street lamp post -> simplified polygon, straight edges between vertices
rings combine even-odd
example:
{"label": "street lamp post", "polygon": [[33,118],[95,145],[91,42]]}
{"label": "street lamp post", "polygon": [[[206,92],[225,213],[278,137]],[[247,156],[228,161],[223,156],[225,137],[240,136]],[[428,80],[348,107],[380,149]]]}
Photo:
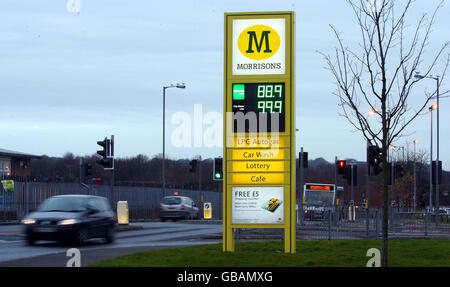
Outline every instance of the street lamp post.
{"label": "street lamp post", "polygon": [[436,168],[436,176],[435,180],[436,184],[436,197],[435,201],[436,211],[435,217],[436,225],[438,225],[439,217],[439,112],[440,108],[439,103],[439,77],[435,78],[437,84],[436,88],[437,100],[436,105],[437,103],[437,109],[436,113],[437,119],[436,128],[437,132],[436,145],[437,143],[436,151],[437,155],[436,164],[435,170]]}
{"label": "street lamp post", "polygon": [[414,147],[414,153],[413,174],[414,178],[413,195],[413,210],[415,213],[416,209],[416,149],[417,139],[415,139],[414,141],[413,139]]}
{"label": "street lamp post", "polygon": [[429,179],[429,208],[431,212],[432,206],[432,195],[433,189],[432,178],[433,158],[433,124],[432,122],[433,116],[432,114],[433,110],[437,108],[436,105],[433,105],[429,107],[430,113],[430,165],[429,174],[430,172]]}
{"label": "street lamp post", "polygon": [[392,208],[394,205],[394,195],[395,177],[395,166],[396,164],[394,156],[394,151],[399,150],[397,149],[402,148],[399,146],[391,145],[392,152],[391,157],[391,182],[392,180],[391,189],[391,202]]}
{"label": "street lamp post", "polygon": [[171,84],[168,86],[164,86],[163,89],[163,150],[162,169],[162,174],[163,192],[163,196],[166,196],[166,191],[165,187],[166,183],[165,176],[165,97],[166,89],[175,87],[178,88],[183,89],[185,88],[185,84],[183,82],[182,84],[178,84],[174,85],[175,84]]}
{"label": "street lamp post", "polygon": [[[438,182],[439,176],[439,108],[440,110],[439,101],[439,95],[440,77],[438,76],[431,76],[433,75],[427,76],[421,75],[417,73],[415,77],[419,79],[427,78],[432,79],[436,81],[436,101],[437,99],[436,105],[432,105],[436,107],[432,109],[437,109],[437,121],[436,126],[437,124],[437,135],[436,142],[437,140],[436,154],[437,152],[436,158],[437,156],[436,163],[436,198],[435,202],[436,214],[436,224],[438,223],[439,201],[439,180]],[[431,206],[431,192],[430,194],[430,208]],[[431,169],[432,167],[432,158],[431,160]],[[432,186],[429,190],[431,191],[432,190]],[[432,171],[430,168],[430,172]],[[431,179],[432,175],[430,175]],[[431,181],[430,184],[431,185]]]}

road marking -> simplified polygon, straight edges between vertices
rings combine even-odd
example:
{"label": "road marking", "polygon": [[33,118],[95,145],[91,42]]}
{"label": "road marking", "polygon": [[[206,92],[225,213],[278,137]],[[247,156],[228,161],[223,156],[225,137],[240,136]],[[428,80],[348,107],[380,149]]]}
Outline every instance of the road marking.
{"label": "road marking", "polygon": [[15,240],[11,241],[7,240],[0,240],[0,243],[13,243],[20,242],[23,240]]}

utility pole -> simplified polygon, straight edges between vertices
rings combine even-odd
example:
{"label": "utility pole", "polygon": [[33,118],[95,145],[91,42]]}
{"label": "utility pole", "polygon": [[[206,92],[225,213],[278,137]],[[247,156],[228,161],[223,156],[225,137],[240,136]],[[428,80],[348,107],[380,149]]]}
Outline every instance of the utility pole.
{"label": "utility pole", "polygon": [[439,217],[439,112],[440,108],[439,103],[439,76],[435,77],[437,84],[437,91],[436,89],[437,97],[437,128],[436,126],[437,132],[437,140],[436,138],[437,144],[436,150],[437,155],[436,164],[436,179],[435,177],[436,183],[436,194],[435,205],[436,209],[435,216],[436,226],[438,225]]}
{"label": "utility pole", "polygon": [[[112,200],[114,204],[114,135],[111,135],[110,153],[111,158],[112,156],[113,166],[111,170],[111,188]],[[120,195],[119,198],[120,200]]]}
{"label": "utility pole", "polygon": [[[369,212],[370,194],[370,185],[369,187],[370,181],[370,176],[369,178],[370,172],[370,167],[368,159],[366,162],[367,167],[366,182],[366,207],[365,205],[366,211],[366,231],[367,239],[369,239]],[[369,141],[367,141],[367,146],[366,151],[369,152]]]}
{"label": "utility pole", "polygon": [[[366,182],[366,193],[367,209],[368,209],[370,203],[369,199],[370,200],[370,167],[368,159],[366,162],[367,168],[367,172],[366,177],[367,175]],[[367,140],[367,149],[366,147],[367,153],[369,148],[369,143]]]}
{"label": "utility pole", "polygon": [[395,176],[395,159],[392,155],[391,166],[391,205],[393,208],[394,204],[394,194]]}
{"label": "utility pole", "polygon": [[432,118],[433,120],[432,113],[433,109],[434,108],[430,107],[430,117],[431,121],[430,130],[431,130],[430,137],[430,170],[429,168],[430,173],[429,180],[430,178],[429,195],[429,209],[431,213],[432,205],[432,195],[433,191],[432,178],[433,160],[433,129]]}
{"label": "utility pole", "polygon": [[351,202],[353,206],[354,204],[354,183],[353,185],[354,181],[354,162],[352,162],[350,166],[351,170]]}
{"label": "utility pole", "polygon": [[300,224],[303,225],[303,214],[304,216],[303,209],[303,192],[304,188],[303,177],[303,147],[301,147],[300,155],[299,159],[299,163],[300,181],[300,197],[299,195],[300,203],[300,207],[298,213],[299,211],[300,217]]}
{"label": "utility pole", "polygon": [[80,156],[79,165],[79,182],[81,185],[83,181],[82,178],[82,159]]}
{"label": "utility pole", "polygon": [[417,190],[416,181],[416,146],[417,140],[413,140],[414,146],[414,162],[413,166],[414,182],[413,199],[413,210],[415,213],[416,209],[416,188]]}
{"label": "utility pole", "polygon": [[204,200],[202,188],[202,158],[200,154],[198,161],[198,165],[199,181],[198,185],[199,191],[200,196],[201,194],[202,211],[203,213],[203,204]]}

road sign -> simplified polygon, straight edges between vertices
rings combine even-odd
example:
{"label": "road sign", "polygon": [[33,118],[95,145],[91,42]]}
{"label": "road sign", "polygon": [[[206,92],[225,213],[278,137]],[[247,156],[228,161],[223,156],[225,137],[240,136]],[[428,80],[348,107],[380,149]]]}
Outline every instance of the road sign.
{"label": "road sign", "polygon": [[203,211],[204,215],[204,219],[211,219],[212,217],[212,206],[211,202],[205,202],[204,205]]}
{"label": "road sign", "polygon": [[284,222],[284,187],[271,187],[266,186],[262,187],[232,187],[232,223],[235,224],[243,223],[258,224],[278,224]]}
{"label": "road sign", "polygon": [[225,13],[224,107],[224,178],[223,182],[224,198],[223,251],[234,252],[234,229],[239,228],[284,228],[285,252],[295,254],[295,150],[294,51],[294,12],[252,12],[250,13]]}
{"label": "road sign", "polygon": [[1,180],[1,183],[4,191],[7,192],[14,192],[14,181],[12,180]]}

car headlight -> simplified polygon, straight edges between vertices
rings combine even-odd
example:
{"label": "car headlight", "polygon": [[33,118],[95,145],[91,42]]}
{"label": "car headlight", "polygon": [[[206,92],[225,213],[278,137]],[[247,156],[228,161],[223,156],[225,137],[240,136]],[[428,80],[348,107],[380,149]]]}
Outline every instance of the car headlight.
{"label": "car headlight", "polygon": [[67,220],[62,220],[57,223],[59,225],[70,225],[80,222],[76,219],[65,219]]}
{"label": "car headlight", "polygon": [[26,225],[30,224],[34,224],[36,221],[35,219],[27,218],[26,219],[22,219],[21,223]]}

